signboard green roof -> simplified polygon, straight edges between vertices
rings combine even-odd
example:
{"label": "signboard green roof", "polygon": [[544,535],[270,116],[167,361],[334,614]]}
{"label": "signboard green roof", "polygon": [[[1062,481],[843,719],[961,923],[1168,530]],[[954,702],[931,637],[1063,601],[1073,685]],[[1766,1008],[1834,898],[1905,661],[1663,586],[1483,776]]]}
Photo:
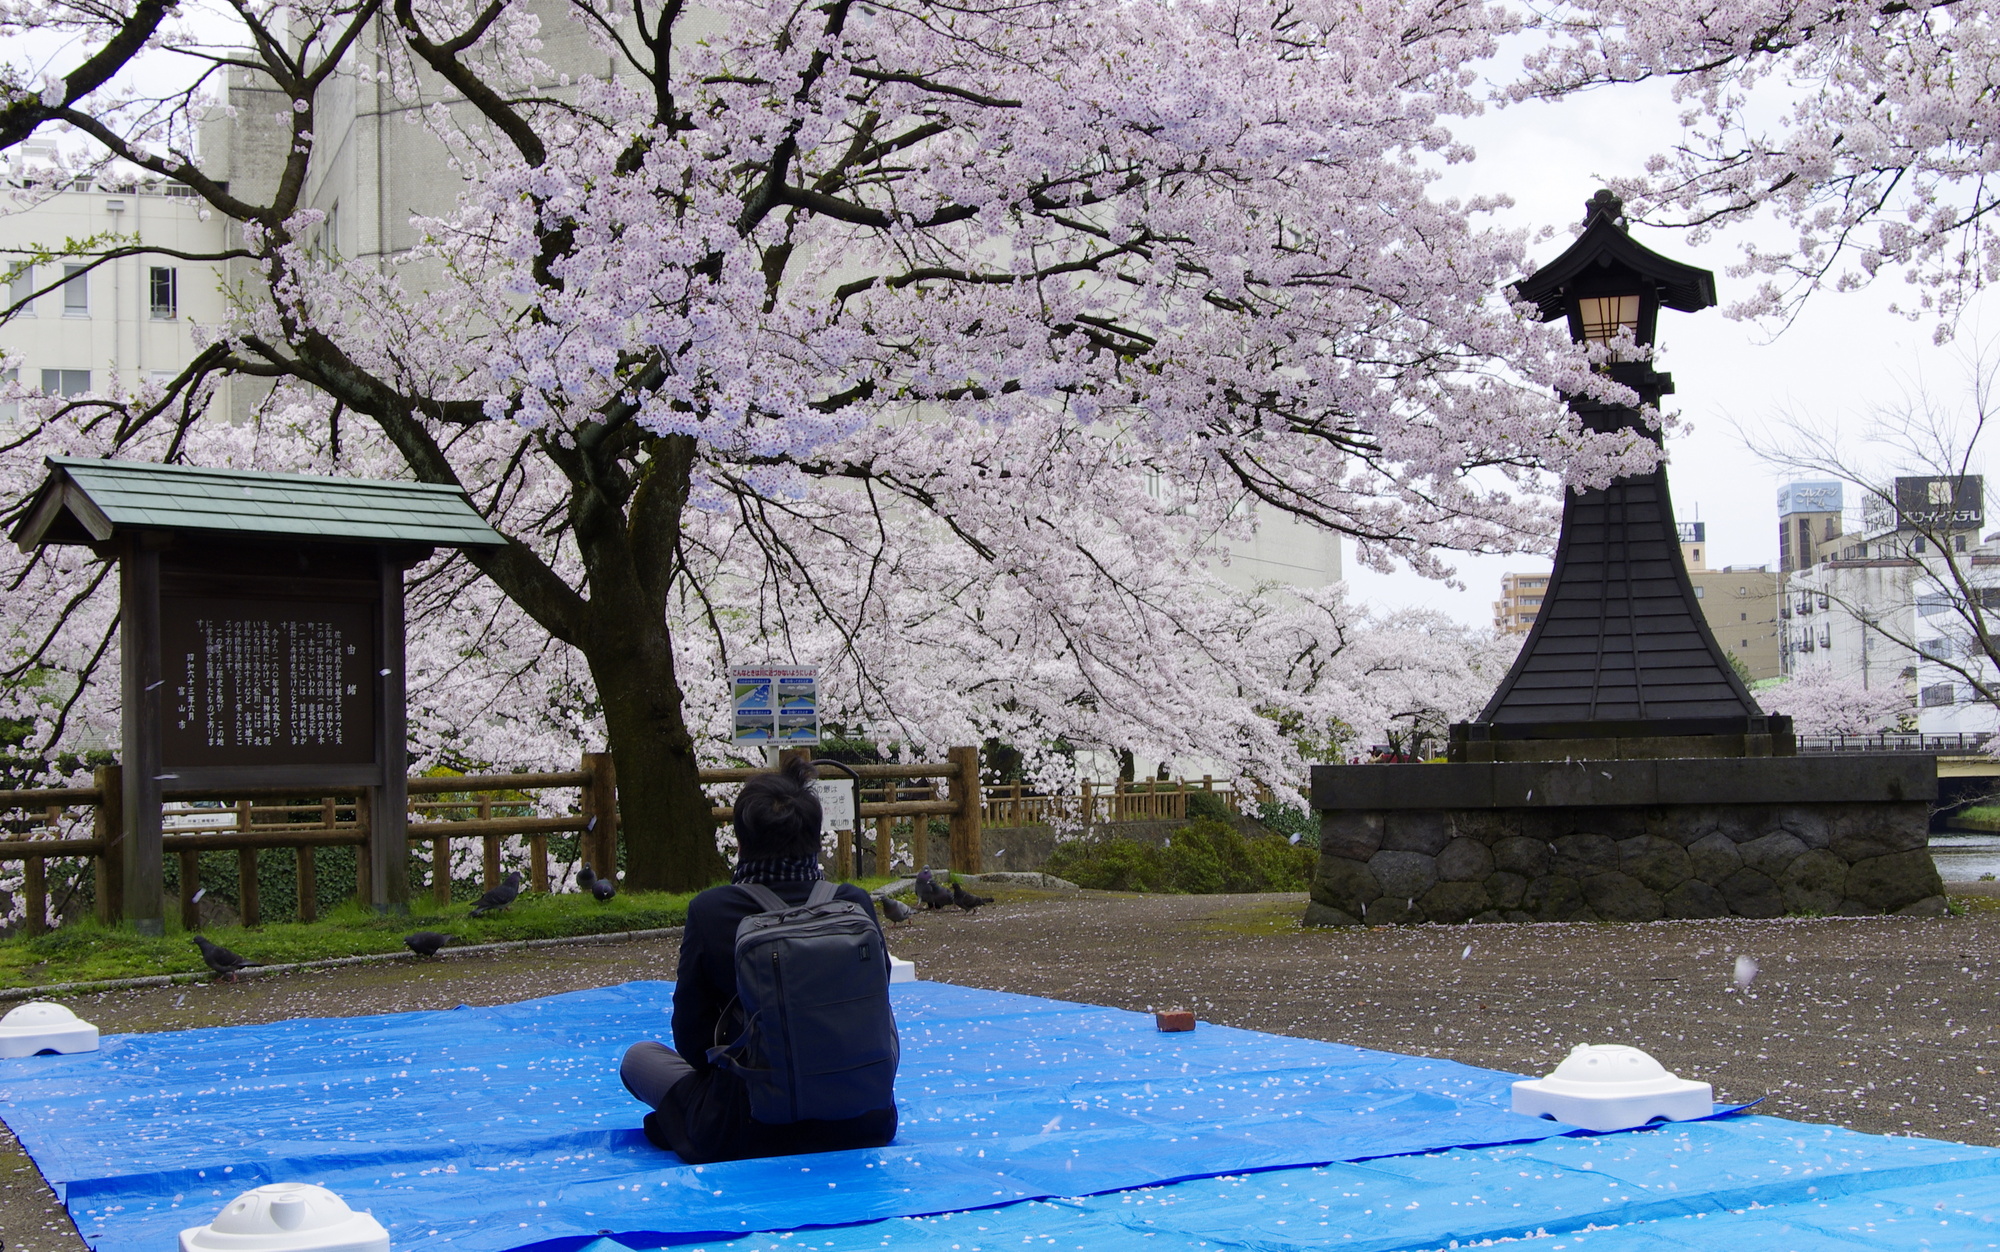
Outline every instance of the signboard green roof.
{"label": "signboard green roof", "polygon": [[128,531],[199,532],[219,536],[286,538],[291,540],[465,548],[503,546],[507,541],[485,521],[460,487],[442,485],[205,468],[140,462],[48,457],[50,472],[33,507],[11,537],[25,552],[45,543],[100,543]]}

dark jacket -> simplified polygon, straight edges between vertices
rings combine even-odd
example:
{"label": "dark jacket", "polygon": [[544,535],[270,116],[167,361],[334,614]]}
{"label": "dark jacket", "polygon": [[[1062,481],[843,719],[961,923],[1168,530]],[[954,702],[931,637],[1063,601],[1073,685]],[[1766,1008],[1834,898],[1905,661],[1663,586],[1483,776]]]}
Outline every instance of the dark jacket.
{"label": "dark jacket", "polygon": [[[731,1006],[736,996],[734,955],[737,927],[744,918],[761,910],[746,892],[734,887],[716,887],[700,893],[690,902],[682,940],[673,1002],[672,1029],[675,1051],[696,1070],[669,1097],[666,1119],[669,1147],[691,1163],[880,1146],[893,1141],[897,1120],[894,1106],[840,1121],[804,1121],[774,1127],[754,1120],[749,1113],[748,1093],[739,1077],[710,1063],[707,1049],[734,1041],[742,1022]],[[812,883],[773,884],[771,889],[789,904],[804,903]],[[874,917],[873,900],[857,886],[843,884],[835,895],[863,906]]]}

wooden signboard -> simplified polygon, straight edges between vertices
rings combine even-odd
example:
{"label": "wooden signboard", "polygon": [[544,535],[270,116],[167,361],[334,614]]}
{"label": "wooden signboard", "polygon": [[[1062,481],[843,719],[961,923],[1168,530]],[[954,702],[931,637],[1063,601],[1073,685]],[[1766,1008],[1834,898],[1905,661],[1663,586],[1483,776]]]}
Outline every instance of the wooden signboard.
{"label": "wooden signboard", "polygon": [[61,458],[15,538],[25,549],[39,543],[84,542],[120,563],[125,914],[142,933],[162,930],[162,793],[297,788],[302,797],[342,791],[358,795],[367,814],[370,902],[381,911],[407,907],[406,746],[403,577],[438,547],[491,547],[504,543],[456,488]]}

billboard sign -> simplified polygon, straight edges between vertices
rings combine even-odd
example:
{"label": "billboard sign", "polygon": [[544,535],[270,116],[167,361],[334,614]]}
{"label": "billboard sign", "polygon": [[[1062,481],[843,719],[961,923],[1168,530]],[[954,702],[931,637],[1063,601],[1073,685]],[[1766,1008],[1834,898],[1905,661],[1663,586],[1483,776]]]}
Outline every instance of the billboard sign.
{"label": "billboard sign", "polygon": [[1694,522],[1676,522],[1676,530],[1679,542],[1683,544],[1699,543],[1705,541],[1705,523],[1698,521]]}
{"label": "billboard sign", "polygon": [[1945,532],[1978,528],[1984,525],[1983,496],[1983,475],[1921,476],[1897,477],[1894,481],[1898,531]]}
{"label": "billboard sign", "polygon": [[732,684],[733,738],[734,743],[786,747],[819,746],[821,739],[817,693],[818,667],[761,666],[732,668],[728,673]]}
{"label": "billboard sign", "polygon": [[1780,486],[1777,495],[1777,510],[1780,516],[1798,513],[1840,513],[1843,508],[1843,483],[1837,480],[1821,480],[1786,483]]}

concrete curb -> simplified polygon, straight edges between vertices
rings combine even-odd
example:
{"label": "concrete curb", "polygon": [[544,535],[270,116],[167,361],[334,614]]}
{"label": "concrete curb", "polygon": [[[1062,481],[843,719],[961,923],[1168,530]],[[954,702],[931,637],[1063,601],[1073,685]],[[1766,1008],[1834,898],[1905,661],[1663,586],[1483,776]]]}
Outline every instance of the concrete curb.
{"label": "concrete curb", "polygon": [[[434,958],[422,958],[410,951],[370,954],[314,961],[254,966],[241,970],[238,977],[257,977],[299,971],[476,954],[485,954],[538,948],[609,943],[680,936],[682,926],[631,931],[501,942],[445,948]],[[84,982],[56,984],[39,987],[0,989],[0,1003],[59,996],[194,983],[211,980],[215,975],[203,972]]]}

